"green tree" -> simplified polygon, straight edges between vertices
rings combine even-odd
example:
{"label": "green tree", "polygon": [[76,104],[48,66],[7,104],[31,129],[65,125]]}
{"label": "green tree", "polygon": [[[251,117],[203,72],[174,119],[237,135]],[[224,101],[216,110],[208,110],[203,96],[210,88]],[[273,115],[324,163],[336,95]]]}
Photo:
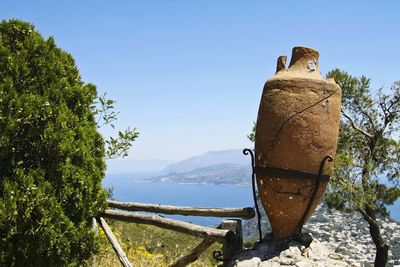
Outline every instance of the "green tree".
{"label": "green tree", "polygon": [[247,137],[251,142],[255,142],[255,138],[256,126],[256,122],[253,122],[253,126],[251,131],[250,134],[247,135]]}
{"label": "green tree", "polygon": [[354,77],[343,71],[336,69],[327,74],[327,78],[334,78],[343,90],[342,107],[342,116],[340,128],[340,135],[335,165],[335,171],[330,183],[326,199],[327,204],[338,209],[350,211],[358,211],[368,223],[371,237],[376,247],[375,266],[385,266],[388,260],[389,244],[382,238],[378,217],[389,215],[386,206],[394,203],[400,196],[399,180],[400,168],[400,143],[398,139],[399,135],[400,115],[400,81],[394,83],[392,87],[386,93],[381,89],[374,93],[370,87],[370,79],[363,77]]}
{"label": "green tree", "polygon": [[105,150],[105,142],[99,133],[96,115],[101,115],[101,108],[105,109],[105,124],[115,121],[112,115],[113,102],[95,103],[105,99],[97,96],[96,87],[92,84],[83,84],[77,68],[71,55],[57,47],[52,36],[46,40],[30,24],[17,20],[9,20],[0,22],[0,241],[0,266],[79,266],[87,264],[96,248],[96,241],[91,229],[92,218],[106,205],[106,194],[101,185],[105,169],[105,155],[113,156],[126,154],[137,134],[134,130],[129,130],[113,142],[120,146],[115,150],[115,144],[110,145],[112,152]]}

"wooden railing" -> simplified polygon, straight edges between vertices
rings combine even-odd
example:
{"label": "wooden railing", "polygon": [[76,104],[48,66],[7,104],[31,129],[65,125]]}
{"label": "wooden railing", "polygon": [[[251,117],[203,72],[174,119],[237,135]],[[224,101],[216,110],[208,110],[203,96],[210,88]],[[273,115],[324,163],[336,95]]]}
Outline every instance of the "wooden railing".
{"label": "wooden railing", "polygon": [[[170,266],[176,267],[185,266],[197,260],[201,253],[202,253],[215,242],[222,243],[222,249],[221,255],[213,255],[220,258],[221,261],[225,262],[231,258],[234,254],[243,248],[243,240],[241,219],[249,219],[255,217],[255,212],[253,208],[202,208],[175,206],[160,205],[128,202],[120,202],[108,200],[108,206],[119,210],[108,209],[101,213],[96,219],[98,224],[101,226],[119,258],[122,265],[126,267],[132,266],[118,242],[108,226],[104,218],[106,218],[128,222],[151,225],[203,238],[201,242],[186,255]],[[223,220],[221,224],[216,228],[206,227],[173,219],[164,218],[158,215],[137,214],[128,211],[138,211],[167,214],[191,216],[237,218],[235,219]]]}

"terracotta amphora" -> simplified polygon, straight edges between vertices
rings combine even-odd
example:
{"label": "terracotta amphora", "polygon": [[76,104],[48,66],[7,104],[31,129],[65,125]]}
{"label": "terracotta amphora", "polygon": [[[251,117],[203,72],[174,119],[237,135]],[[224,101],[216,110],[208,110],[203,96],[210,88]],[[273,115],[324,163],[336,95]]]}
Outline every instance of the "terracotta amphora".
{"label": "terracotta amphora", "polygon": [[341,89],[333,79],[326,80],[321,76],[319,68],[319,54],[316,50],[304,47],[294,47],[290,64],[286,70],[286,56],[278,57],[277,73],[265,83],[258,114],[255,139],[255,170],[259,195],[272,227],[272,235],[275,240],[282,240],[294,237],[299,234],[304,223],[313,213],[324,193],[332,170],[331,158],[335,156],[338,139],[341,104]]}

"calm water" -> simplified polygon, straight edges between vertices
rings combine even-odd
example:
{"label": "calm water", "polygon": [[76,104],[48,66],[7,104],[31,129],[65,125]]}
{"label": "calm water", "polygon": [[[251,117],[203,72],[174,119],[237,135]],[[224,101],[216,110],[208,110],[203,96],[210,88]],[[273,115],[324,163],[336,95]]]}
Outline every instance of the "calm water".
{"label": "calm water", "polygon": [[[122,174],[120,175],[108,175],[103,181],[104,187],[108,188],[113,187],[114,198],[117,200],[158,204],[187,206],[204,207],[253,207],[252,191],[250,186],[231,186],[186,184],[141,182],[140,179],[156,176],[153,174]],[[204,225],[216,225],[221,222],[221,218],[214,218],[175,216],[167,216],[169,217]],[[393,206],[389,206],[392,218],[400,222],[400,199]]]}

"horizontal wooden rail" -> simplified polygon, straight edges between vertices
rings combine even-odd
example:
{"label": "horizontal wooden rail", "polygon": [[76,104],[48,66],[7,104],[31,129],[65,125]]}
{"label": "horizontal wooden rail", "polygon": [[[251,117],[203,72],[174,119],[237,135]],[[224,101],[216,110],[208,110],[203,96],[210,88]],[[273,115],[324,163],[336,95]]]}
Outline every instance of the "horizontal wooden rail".
{"label": "horizontal wooden rail", "polygon": [[170,214],[175,214],[188,216],[189,215],[193,216],[216,217],[229,217],[246,219],[250,219],[254,217],[255,213],[254,209],[249,207],[241,208],[203,208],[191,207],[175,206],[165,205],[149,204],[130,202],[120,202],[108,200],[108,207],[113,208],[131,211],[141,211],[157,213]]}
{"label": "horizontal wooden rail", "polygon": [[229,242],[235,239],[235,233],[230,230],[224,230],[201,226],[197,225],[172,219],[164,218],[160,216],[156,215],[152,215],[136,214],[128,212],[119,211],[113,210],[106,210],[99,215],[106,218],[107,218],[129,222],[152,225],[167,229],[172,230],[191,235],[214,240],[220,243]]}
{"label": "horizontal wooden rail", "polygon": [[124,267],[132,267],[132,265],[129,261],[126,255],[122,249],[120,245],[106,222],[103,218],[99,217],[97,219],[100,225],[104,231],[107,237],[115,251],[121,263]]}

